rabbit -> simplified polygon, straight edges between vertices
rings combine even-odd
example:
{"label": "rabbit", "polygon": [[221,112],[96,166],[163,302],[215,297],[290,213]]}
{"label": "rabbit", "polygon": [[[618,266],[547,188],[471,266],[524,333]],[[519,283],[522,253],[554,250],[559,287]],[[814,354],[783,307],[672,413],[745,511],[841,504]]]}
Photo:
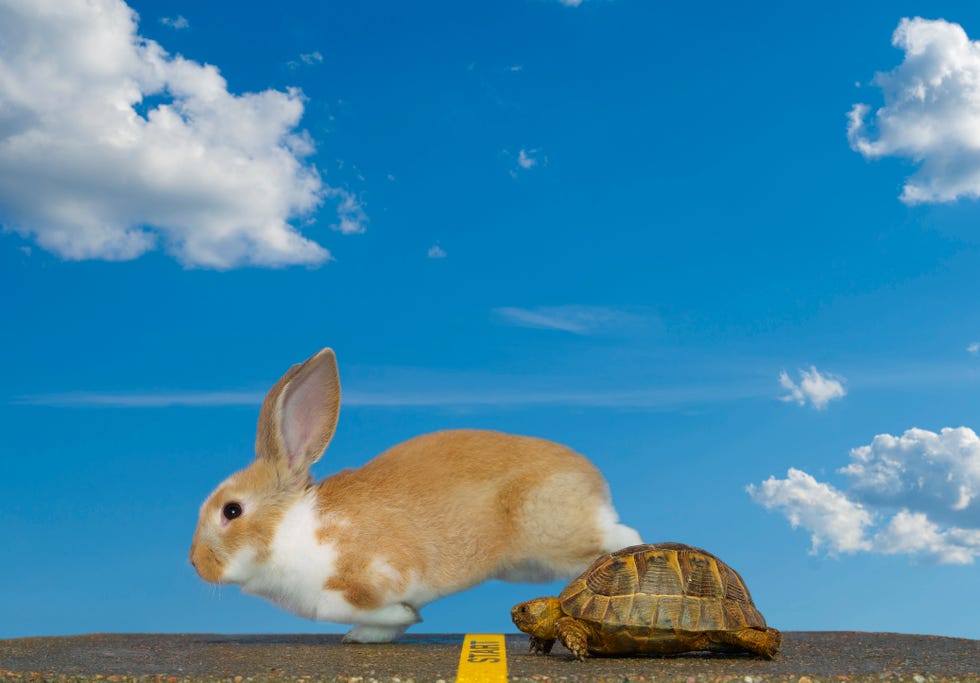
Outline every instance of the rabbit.
{"label": "rabbit", "polygon": [[326,347],[304,362],[293,366],[270,390],[261,407],[257,429],[255,461],[220,484],[203,503],[190,550],[190,562],[202,579],[211,583],[239,585],[243,592],[267,598],[286,610],[311,619],[355,625],[344,638],[345,642],[390,642],[420,620],[419,609],[431,601],[493,578],[511,581],[540,582],[576,576],[601,554],[642,542],[637,531],[620,523],[612,505],[607,483],[594,465],[571,449],[548,440],[491,431],[457,430],[428,433],[394,446],[361,467],[344,470],[315,483],[308,469],[320,458],[334,434],[340,406],[340,387],[335,352]]}

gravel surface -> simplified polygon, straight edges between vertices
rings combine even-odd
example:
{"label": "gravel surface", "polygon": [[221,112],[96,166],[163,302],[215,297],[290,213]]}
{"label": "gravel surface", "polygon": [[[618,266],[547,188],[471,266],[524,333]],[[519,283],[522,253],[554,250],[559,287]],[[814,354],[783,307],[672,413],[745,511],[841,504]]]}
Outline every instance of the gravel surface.
{"label": "gravel surface", "polygon": [[[463,635],[409,636],[389,645],[343,645],[332,635],[251,635],[95,634],[79,636],[0,640],[0,680],[70,683],[106,682],[113,683],[192,683],[218,681],[241,683],[269,681],[359,683],[385,682],[402,683],[450,683],[455,677]],[[525,635],[507,636],[508,676],[513,683],[658,681],[669,683],[831,683],[835,681],[892,681],[906,683],[980,683],[980,640],[894,634],[843,632],[784,632],[783,649],[773,662],[747,656],[700,655],[647,658],[601,658],[578,663],[559,644],[549,657],[529,654]]]}

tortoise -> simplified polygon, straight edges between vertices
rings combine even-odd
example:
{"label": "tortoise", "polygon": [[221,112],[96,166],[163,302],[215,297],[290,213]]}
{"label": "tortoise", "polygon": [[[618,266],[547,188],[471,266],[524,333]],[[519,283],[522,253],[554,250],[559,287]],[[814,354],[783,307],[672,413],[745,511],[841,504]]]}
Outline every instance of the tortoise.
{"label": "tortoise", "polygon": [[771,659],[780,647],[781,632],[767,627],[765,620],[756,608],[740,575],[717,557],[701,549],[678,543],[660,543],[631,546],[600,557],[581,575],[569,583],[558,597],[543,597],[518,604],[511,611],[512,620],[520,630],[530,635],[530,650],[540,654],[549,653],[557,637],[580,661],[591,655],[667,654],[704,650],[729,653],[746,651]]}

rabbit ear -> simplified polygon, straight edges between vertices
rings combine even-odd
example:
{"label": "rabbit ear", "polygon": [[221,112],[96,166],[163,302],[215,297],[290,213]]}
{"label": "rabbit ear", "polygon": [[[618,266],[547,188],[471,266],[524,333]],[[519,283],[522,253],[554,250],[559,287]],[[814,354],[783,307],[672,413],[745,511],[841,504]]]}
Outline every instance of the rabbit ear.
{"label": "rabbit ear", "polygon": [[303,473],[322,456],[334,433],[340,408],[340,386],[335,355],[331,349],[325,348],[301,364],[293,366],[267,394],[260,413],[256,442],[257,457],[266,459],[292,473]]}

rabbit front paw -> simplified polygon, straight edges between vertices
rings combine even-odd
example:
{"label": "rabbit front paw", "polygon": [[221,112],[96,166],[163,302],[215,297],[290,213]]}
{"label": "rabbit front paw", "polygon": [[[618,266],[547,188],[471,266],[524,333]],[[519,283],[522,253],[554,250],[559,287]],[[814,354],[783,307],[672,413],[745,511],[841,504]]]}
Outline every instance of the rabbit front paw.
{"label": "rabbit front paw", "polygon": [[389,626],[367,625],[359,625],[350,630],[342,639],[342,643],[354,643],[358,644],[377,643],[387,643],[392,641],[404,633],[409,625]]}

